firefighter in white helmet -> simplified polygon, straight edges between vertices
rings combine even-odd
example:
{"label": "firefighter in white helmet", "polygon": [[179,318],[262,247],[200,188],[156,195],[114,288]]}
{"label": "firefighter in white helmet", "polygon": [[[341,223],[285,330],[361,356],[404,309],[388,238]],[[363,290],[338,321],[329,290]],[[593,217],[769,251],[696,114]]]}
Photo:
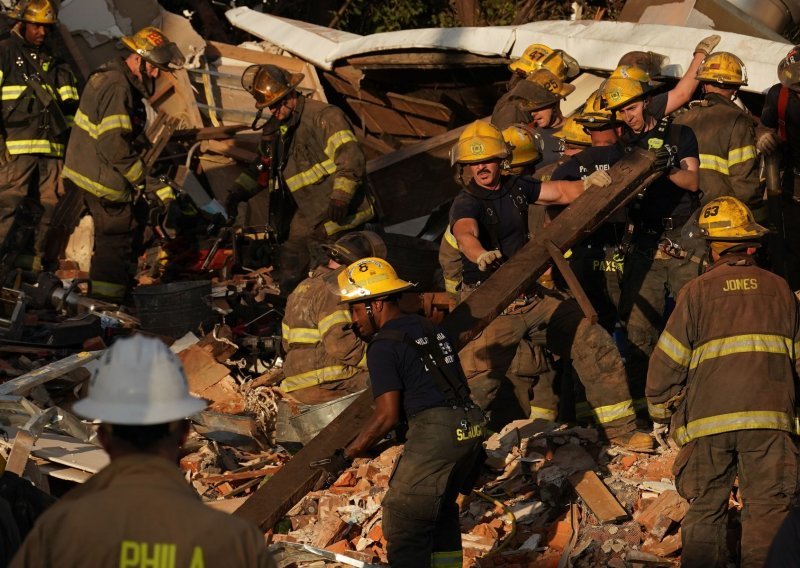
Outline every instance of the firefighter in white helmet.
{"label": "firefighter in white helmet", "polygon": [[69,492],[41,516],[10,565],[18,567],[138,566],[209,566],[274,567],[275,563],[265,546],[261,531],[243,519],[216,511],[204,505],[177,467],[179,451],[189,432],[188,417],[204,409],[207,402],[189,394],[186,378],[178,358],[159,340],[137,335],[117,342],[103,354],[90,379],[88,396],[74,405],[75,413],[101,422],[97,437],[112,462],[85,483]]}

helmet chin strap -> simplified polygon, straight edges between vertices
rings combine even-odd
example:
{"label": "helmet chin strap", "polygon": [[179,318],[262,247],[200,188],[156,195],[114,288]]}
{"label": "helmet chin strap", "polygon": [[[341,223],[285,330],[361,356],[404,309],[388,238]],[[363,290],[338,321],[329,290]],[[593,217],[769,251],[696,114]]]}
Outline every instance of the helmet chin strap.
{"label": "helmet chin strap", "polygon": [[146,65],[146,60],[140,57],[140,62],[139,69],[143,86],[145,91],[145,95],[149,98],[154,94],[155,90],[155,80],[148,75]]}
{"label": "helmet chin strap", "polygon": [[367,301],[364,305],[365,305],[365,310],[366,312],[372,327],[374,331],[373,333],[377,332],[379,328],[375,320],[371,301]]}

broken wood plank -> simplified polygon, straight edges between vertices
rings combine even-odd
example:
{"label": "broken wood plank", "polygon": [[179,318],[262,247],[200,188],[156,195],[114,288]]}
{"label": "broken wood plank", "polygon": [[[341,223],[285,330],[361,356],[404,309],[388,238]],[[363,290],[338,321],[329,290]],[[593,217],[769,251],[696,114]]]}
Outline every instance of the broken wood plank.
{"label": "broken wood plank", "polygon": [[185,372],[190,392],[197,395],[216,384],[229,374],[229,369],[225,366],[217,362],[213,356],[208,351],[197,345],[193,345],[178,354]]}
{"label": "broken wood plank", "polygon": [[[529,288],[548,265],[550,257],[544,244],[548,240],[561,247],[569,247],[590,232],[661,174],[653,171],[654,154],[636,149],[609,170],[613,183],[605,188],[597,188],[583,194],[543,231],[541,235],[529,242],[443,320],[442,327],[454,341],[454,348],[460,349],[506,308],[519,293]],[[235,513],[257,524],[267,531],[323,477],[321,473],[309,467],[311,462],[329,457],[332,452],[347,445],[361,429],[371,415],[373,404],[371,393],[365,390],[348,408],[347,412],[339,415],[257,491]]]}
{"label": "broken wood plank", "polygon": [[447,124],[432,121],[416,116],[413,125],[410,116],[385,106],[351,98],[347,98],[346,102],[358,116],[366,129],[370,132],[378,134],[388,134],[421,138],[439,135],[447,132]]}
{"label": "broken wood plank", "polygon": [[554,263],[560,272],[573,296],[583,312],[585,318],[593,324],[598,322],[598,316],[586,293],[580,283],[569,264],[564,257],[562,252],[555,244],[550,241],[546,241],[546,247]]}
{"label": "broken wood plank", "polygon": [[206,476],[200,475],[196,479],[206,484],[212,484],[225,482],[255,479],[267,476],[275,473],[280,470],[283,466],[270,466],[263,469],[233,473],[229,473],[216,475],[210,475]]}
{"label": "broken wood plank", "polygon": [[646,531],[660,541],[665,537],[667,533],[674,524],[679,524],[685,515],[689,506],[688,502],[684,499],[674,490],[668,490],[663,492],[636,516],[635,520],[644,527]]}
{"label": "broken wood plank", "polygon": [[21,477],[29,458],[31,450],[35,441],[34,435],[24,430],[19,430],[15,439],[6,465],[5,470],[15,474]]}
{"label": "broken wood plank", "polygon": [[615,522],[628,518],[628,514],[611,492],[593,471],[583,471],[572,475],[568,479],[580,497],[596,516],[601,523]]}
{"label": "broken wood plank", "polygon": [[26,395],[29,391],[35,387],[62,376],[74,370],[99,357],[104,351],[94,351],[88,352],[84,351],[70,356],[50,364],[44,366],[0,385],[0,395]]}

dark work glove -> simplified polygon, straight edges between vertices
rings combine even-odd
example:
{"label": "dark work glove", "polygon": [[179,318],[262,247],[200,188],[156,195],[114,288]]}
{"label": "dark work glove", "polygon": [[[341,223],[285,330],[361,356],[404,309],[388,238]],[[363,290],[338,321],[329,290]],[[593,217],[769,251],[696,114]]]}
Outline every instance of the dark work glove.
{"label": "dark work glove", "polygon": [[654,152],[655,156],[655,160],[653,165],[655,170],[667,173],[675,166],[675,148],[668,144],[664,144],[661,148],[656,149]]}
{"label": "dark work glove", "polygon": [[240,189],[231,189],[225,202],[225,208],[228,215],[229,219],[235,219],[238,213],[238,207],[240,203],[247,201],[247,197]]}
{"label": "dark work glove", "polygon": [[311,467],[319,469],[326,472],[327,478],[325,481],[326,485],[334,483],[342,473],[351,465],[352,461],[344,455],[344,449],[337,449],[332,455],[327,458],[312,463]]}
{"label": "dark work glove", "polygon": [[184,214],[180,205],[177,199],[171,199],[164,204],[164,213],[161,222],[161,226],[165,234],[168,238],[173,239],[177,236],[177,230],[180,220]]}
{"label": "dark work glove", "polygon": [[331,220],[340,225],[347,215],[348,211],[348,203],[335,199],[331,199],[328,212],[328,215]]}

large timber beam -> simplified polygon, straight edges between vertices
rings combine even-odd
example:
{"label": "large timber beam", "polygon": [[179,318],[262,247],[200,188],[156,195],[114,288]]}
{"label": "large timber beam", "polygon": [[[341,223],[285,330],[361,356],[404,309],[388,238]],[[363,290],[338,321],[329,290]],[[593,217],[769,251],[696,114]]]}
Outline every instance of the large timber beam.
{"label": "large timber beam", "polygon": [[[551,224],[501,267],[449,315],[444,320],[442,324],[459,350],[522,292],[528,289],[546,269],[550,261],[547,245],[548,241],[565,250],[590,233],[617,209],[633,198],[661,174],[653,172],[653,155],[643,150],[635,150],[609,170],[613,183],[605,188],[594,188],[584,194],[560,214]],[[257,524],[264,530],[269,530],[283,515],[319,482],[322,473],[309,467],[312,462],[329,456],[335,449],[343,447],[351,441],[371,414],[373,405],[370,391],[366,391],[312,440],[245,502],[235,513]]]}

